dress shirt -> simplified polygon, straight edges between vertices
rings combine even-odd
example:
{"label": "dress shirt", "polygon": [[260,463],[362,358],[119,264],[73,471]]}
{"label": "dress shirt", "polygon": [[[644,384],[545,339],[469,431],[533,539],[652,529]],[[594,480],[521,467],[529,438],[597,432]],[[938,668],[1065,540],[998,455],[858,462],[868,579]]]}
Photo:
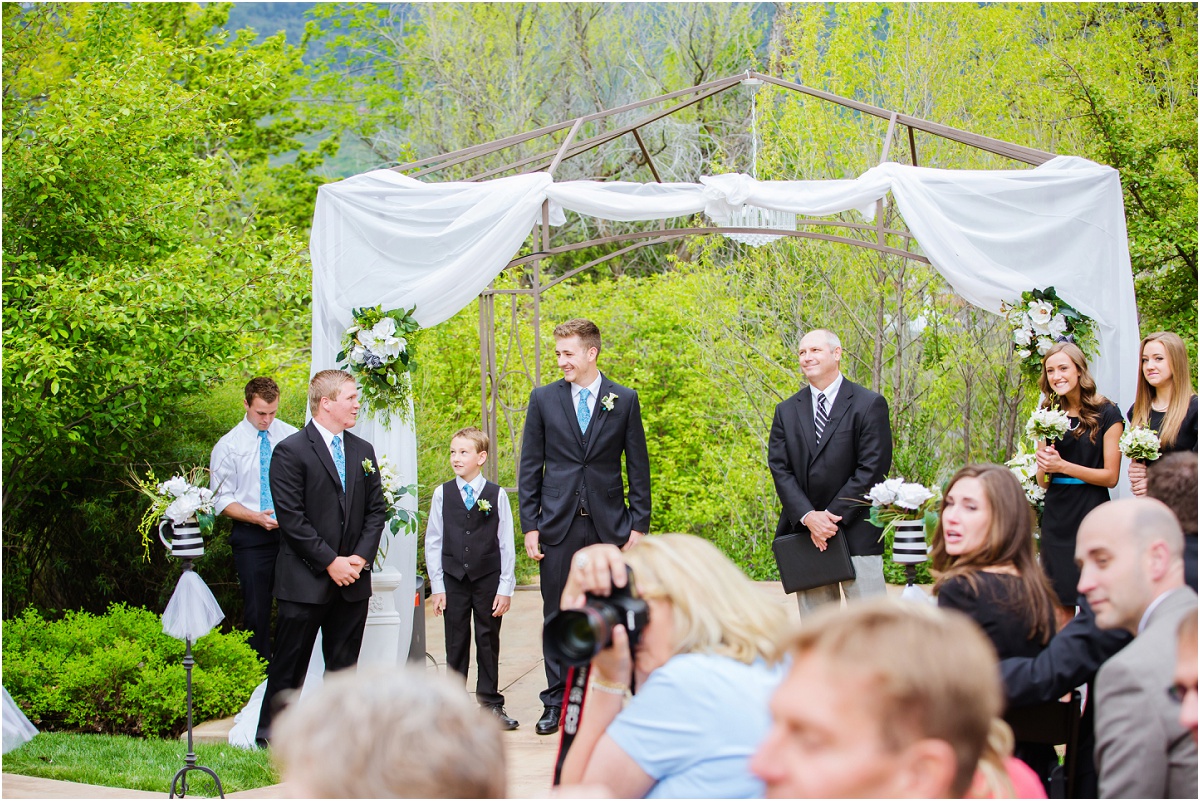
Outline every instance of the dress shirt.
{"label": "dress shirt", "polygon": [[816,419],[817,409],[817,394],[820,393],[824,394],[826,401],[825,407],[827,416],[829,416],[831,412],[843,379],[839,371],[836,378],[823,390],[819,390],[815,387],[810,385],[810,391],[812,394],[812,401],[814,424]]}
{"label": "dress shirt", "polygon": [[342,446],[343,454],[346,454],[345,431],[335,435],[326,429],[314,419],[312,422],[322,437],[332,458],[336,466],[336,457],[333,452],[332,443],[334,436],[342,436]]}
{"label": "dress shirt", "polygon": [[589,389],[589,394],[587,402],[590,415],[594,415],[598,399],[598,395],[602,379],[602,377],[598,372],[597,376],[591,384],[586,386],[581,386],[574,383],[571,384],[572,401],[572,410],[578,409],[578,400],[582,389]]}
{"label": "dress shirt", "polygon": [[[438,485],[433,491],[427,523],[425,548],[427,569],[432,593],[445,593],[442,558],[443,522],[443,485]],[[505,490],[500,487],[497,498],[498,530],[501,570],[497,594],[511,597],[515,589],[515,555],[512,510]],[[480,498],[486,482],[481,473],[471,481],[466,483],[460,476],[455,479],[459,492],[455,502],[465,505],[466,499],[463,487],[470,483],[476,499]]]}
{"label": "dress shirt", "polygon": [[[260,508],[260,459],[259,430],[244,417],[238,424],[219,440],[213,449],[210,459],[210,485],[214,490],[216,514],[220,514],[231,503],[236,502],[253,511],[264,511]],[[267,429],[268,439],[272,451],[285,438],[297,432],[294,426],[276,418]]]}

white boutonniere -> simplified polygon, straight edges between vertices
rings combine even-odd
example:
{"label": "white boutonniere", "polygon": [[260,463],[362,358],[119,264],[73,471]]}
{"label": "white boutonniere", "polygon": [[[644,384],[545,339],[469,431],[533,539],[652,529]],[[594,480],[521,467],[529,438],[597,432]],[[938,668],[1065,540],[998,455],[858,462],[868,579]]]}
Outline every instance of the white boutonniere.
{"label": "white boutonniere", "polygon": [[600,404],[605,411],[612,411],[615,405],[615,402],[619,396],[615,393],[610,392],[600,400]]}
{"label": "white boutonniere", "polygon": [[476,503],[477,507],[485,516],[490,515],[492,508],[491,504],[485,500],[481,499]]}
{"label": "white boutonniere", "polygon": [[372,474],[376,472],[376,469],[371,460],[368,458],[362,461],[362,466],[366,475]]}

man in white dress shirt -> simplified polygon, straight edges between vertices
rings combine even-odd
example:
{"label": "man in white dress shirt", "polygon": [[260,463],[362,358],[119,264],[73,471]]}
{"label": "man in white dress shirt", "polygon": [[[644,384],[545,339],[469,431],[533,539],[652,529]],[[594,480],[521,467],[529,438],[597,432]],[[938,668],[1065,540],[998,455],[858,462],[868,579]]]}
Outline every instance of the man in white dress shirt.
{"label": "man in white dress shirt", "polygon": [[216,444],[210,458],[211,482],[216,500],[216,512],[233,519],[233,527],[230,542],[244,601],[243,623],[252,633],[249,643],[263,660],[270,660],[270,624],[273,580],[279,545],[278,523],[275,518],[269,482],[269,469],[272,452],[278,443],[297,431],[296,427],[276,418],[280,393],[277,383],[266,377],[255,377],[245,387],[245,417]]}

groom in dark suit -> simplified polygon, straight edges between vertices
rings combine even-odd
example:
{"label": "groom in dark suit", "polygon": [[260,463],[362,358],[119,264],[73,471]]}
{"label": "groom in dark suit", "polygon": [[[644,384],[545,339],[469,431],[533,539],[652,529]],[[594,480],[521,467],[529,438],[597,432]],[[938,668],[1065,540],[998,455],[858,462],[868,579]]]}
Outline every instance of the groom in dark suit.
{"label": "groom in dark suit", "polygon": [[769,441],[768,462],[783,509],[775,537],[796,532],[807,532],[818,549],[824,552],[831,537],[845,536],[856,575],[855,579],[796,593],[802,617],[827,603],[838,602],[844,589],[848,600],[885,594],[882,531],[869,522],[865,494],[877,483],[884,480],[892,462],[892,440],[887,402],[882,396],[844,378],[840,373],[841,345],[834,333],[818,328],[802,337],[798,350],[800,365],[809,385],[776,406]]}
{"label": "groom in dark suit", "polygon": [[[528,407],[520,462],[519,483],[520,514],[528,556],[538,561],[545,618],[557,611],[574,554],[584,546],[604,542],[628,549],[648,531],[651,512],[649,460],[637,393],[600,375],[596,363],[601,347],[600,329],[590,320],[574,319],[555,327],[556,357],[564,379],[532,390]],[[537,734],[551,734],[559,729],[566,671],[558,661],[544,653],[548,688],[540,694],[545,710],[536,727]],[[622,481],[622,454],[628,479],[628,507]]]}
{"label": "groom in dark suit", "polygon": [[318,372],[310,382],[308,397],[312,418],[305,428],[276,445],[270,468],[270,484],[281,536],[273,590],[278,602],[274,649],[256,737],[261,745],[268,741],[276,694],[301,687],[317,634],[321,630],[326,672],[331,672],[354,666],[358,660],[371,594],[370,568],[378,548],[387,510],[372,444],[348,432],[355,424],[360,404],[355,377],[338,369]]}

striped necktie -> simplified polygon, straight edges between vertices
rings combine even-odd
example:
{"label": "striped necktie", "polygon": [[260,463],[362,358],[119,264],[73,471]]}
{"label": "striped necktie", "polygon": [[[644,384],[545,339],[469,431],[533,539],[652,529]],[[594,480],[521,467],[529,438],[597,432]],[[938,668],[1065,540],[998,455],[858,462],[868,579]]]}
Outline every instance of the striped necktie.
{"label": "striped necktie", "polygon": [[826,399],[823,392],[817,393],[817,405],[815,419],[816,440],[818,444],[821,442],[824,430],[829,421],[829,418],[826,406]]}

